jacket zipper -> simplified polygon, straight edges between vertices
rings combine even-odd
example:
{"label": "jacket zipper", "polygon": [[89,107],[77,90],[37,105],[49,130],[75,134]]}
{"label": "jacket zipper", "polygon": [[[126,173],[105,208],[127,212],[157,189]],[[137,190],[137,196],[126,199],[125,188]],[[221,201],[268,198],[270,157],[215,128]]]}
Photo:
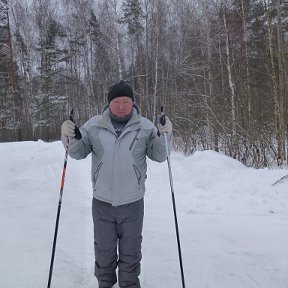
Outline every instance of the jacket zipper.
{"label": "jacket zipper", "polygon": [[131,151],[136,141],[137,140],[139,140],[137,138],[139,134],[141,129],[139,127],[136,131],[136,134],[132,141],[130,146],[129,147],[129,151]]}
{"label": "jacket zipper", "polygon": [[133,164],[133,167],[135,172],[139,187],[140,188],[141,173],[136,165],[137,164]]}
{"label": "jacket zipper", "polygon": [[95,188],[99,173],[101,168],[103,164],[103,162],[100,162],[98,165],[96,170],[94,174],[94,188]]}

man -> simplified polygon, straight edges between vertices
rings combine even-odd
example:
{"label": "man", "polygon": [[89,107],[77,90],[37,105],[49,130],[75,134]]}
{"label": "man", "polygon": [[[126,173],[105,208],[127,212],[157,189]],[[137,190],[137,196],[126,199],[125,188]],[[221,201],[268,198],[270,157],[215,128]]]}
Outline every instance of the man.
{"label": "man", "polygon": [[68,120],[63,123],[61,128],[63,144],[66,144],[69,137],[69,154],[72,158],[82,159],[92,152],[92,175],[93,194],[92,209],[94,229],[95,272],[100,288],[111,288],[117,281],[116,270],[118,266],[118,279],[120,288],[140,288],[139,276],[140,271],[142,232],[144,209],[144,196],[147,165],[146,156],[155,161],[162,162],[166,160],[165,132],[170,146],[172,135],[172,125],[167,115],[158,130],[149,120],[139,115],[139,109],[134,103],[133,89],[125,82],[121,81],[110,88],[107,99],[109,103],[101,115],[95,116],[86,122],[79,130],[72,121]]}

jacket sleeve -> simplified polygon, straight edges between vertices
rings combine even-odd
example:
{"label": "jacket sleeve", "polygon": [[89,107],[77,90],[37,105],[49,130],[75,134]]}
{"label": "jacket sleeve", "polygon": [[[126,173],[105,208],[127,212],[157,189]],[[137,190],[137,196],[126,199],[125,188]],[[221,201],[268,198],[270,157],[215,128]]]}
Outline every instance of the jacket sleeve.
{"label": "jacket sleeve", "polygon": [[[83,125],[80,129],[81,134],[82,136],[82,140],[70,139],[69,150],[69,156],[74,159],[78,160],[86,158],[91,152],[92,151],[90,142],[89,138],[88,133],[84,126]],[[66,137],[62,137],[61,139],[64,146],[66,146],[67,142],[67,138]]]}
{"label": "jacket sleeve", "polygon": [[[151,131],[149,139],[147,145],[147,156],[152,160],[159,162],[163,162],[167,159],[167,155],[165,139],[165,135],[163,134],[159,136],[158,136],[156,127],[153,128],[155,129],[151,129]],[[166,136],[167,136],[168,152],[170,155],[170,151],[172,140],[172,134],[167,132]]]}

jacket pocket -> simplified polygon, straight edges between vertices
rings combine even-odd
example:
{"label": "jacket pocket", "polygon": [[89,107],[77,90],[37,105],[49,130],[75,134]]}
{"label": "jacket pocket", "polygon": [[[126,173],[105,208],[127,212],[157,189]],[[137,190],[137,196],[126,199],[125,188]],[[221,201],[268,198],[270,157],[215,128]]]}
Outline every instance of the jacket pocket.
{"label": "jacket pocket", "polygon": [[103,162],[100,162],[97,167],[95,172],[94,175],[93,179],[94,189],[96,188],[96,186],[95,188],[96,184],[100,170],[103,164]]}
{"label": "jacket pocket", "polygon": [[133,165],[134,171],[136,176],[139,187],[140,188],[141,173],[138,167],[134,164]]}

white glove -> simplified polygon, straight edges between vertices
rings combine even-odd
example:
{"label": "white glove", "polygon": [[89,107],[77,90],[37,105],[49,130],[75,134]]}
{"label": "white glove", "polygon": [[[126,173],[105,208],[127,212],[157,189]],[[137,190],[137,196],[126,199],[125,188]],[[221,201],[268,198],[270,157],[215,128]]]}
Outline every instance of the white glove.
{"label": "white glove", "polygon": [[65,123],[64,121],[61,127],[61,135],[65,137],[71,137],[69,138],[75,137],[75,123],[70,120],[66,120]]}
{"label": "white glove", "polygon": [[[158,126],[158,127],[160,134],[168,133],[171,134],[172,132],[172,124],[170,120],[166,115],[165,118],[165,123],[164,125],[160,124],[163,123],[163,120],[160,120],[160,122]],[[165,116],[160,116],[163,117]]]}

